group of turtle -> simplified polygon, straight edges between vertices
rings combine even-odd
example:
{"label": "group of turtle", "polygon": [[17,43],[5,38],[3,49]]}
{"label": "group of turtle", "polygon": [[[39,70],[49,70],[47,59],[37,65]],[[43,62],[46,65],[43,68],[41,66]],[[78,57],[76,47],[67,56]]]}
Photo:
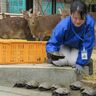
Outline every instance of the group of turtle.
{"label": "group of turtle", "polygon": [[72,90],[73,90],[77,91],[75,90],[80,90],[81,96],[96,96],[96,90],[93,88],[88,87],[83,85],[80,81],[72,82],[74,83],[70,84],[70,89],[72,89],[70,90],[67,88],[66,88],[63,86],[57,84],[53,84],[53,85],[49,83],[46,82],[40,83],[36,81],[33,80],[28,82],[24,81],[23,81],[15,83],[13,87],[16,87],[30,89],[37,89],[38,87],[38,90],[42,91],[46,91],[51,90],[52,92],[52,96],[71,96],[71,91]]}

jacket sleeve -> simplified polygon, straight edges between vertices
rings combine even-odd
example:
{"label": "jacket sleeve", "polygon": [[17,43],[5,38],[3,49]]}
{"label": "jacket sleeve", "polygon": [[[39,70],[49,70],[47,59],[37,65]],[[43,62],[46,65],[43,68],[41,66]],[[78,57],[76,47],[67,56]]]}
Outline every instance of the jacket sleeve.
{"label": "jacket sleeve", "polygon": [[[86,33],[84,37],[84,42],[83,40],[82,46],[79,51],[78,56],[76,63],[77,64],[78,64],[82,66],[83,66],[89,63],[89,61],[91,57],[92,52],[94,45],[95,38],[94,31],[94,22],[91,22],[91,26],[89,27],[88,28]],[[87,52],[87,58],[89,59],[85,60],[82,60],[81,53],[81,52],[83,49],[84,46]]]}
{"label": "jacket sleeve", "polygon": [[46,51],[47,53],[54,52],[58,52],[60,48],[60,45],[63,43],[64,35],[65,32],[63,26],[63,22],[60,22],[54,29],[51,36],[46,45]]}

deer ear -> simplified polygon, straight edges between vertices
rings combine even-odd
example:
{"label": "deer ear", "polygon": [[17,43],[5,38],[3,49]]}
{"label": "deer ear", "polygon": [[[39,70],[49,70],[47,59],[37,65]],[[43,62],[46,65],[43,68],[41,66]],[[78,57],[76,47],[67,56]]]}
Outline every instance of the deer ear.
{"label": "deer ear", "polygon": [[6,18],[6,17],[5,13],[2,13],[2,18]]}
{"label": "deer ear", "polygon": [[62,14],[62,9],[60,8],[58,8],[59,14]]}
{"label": "deer ear", "polygon": [[22,11],[23,17],[27,20],[29,17],[28,11]]}
{"label": "deer ear", "polygon": [[24,18],[26,19],[30,17],[31,17],[32,13],[30,12],[32,12],[32,8],[27,11],[25,11],[21,10],[21,14],[22,13]]}
{"label": "deer ear", "polygon": [[31,7],[28,11],[31,13],[32,13],[32,9]]}
{"label": "deer ear", "polygon": [[20,13],[23,14],[23,10],[21,10]]}

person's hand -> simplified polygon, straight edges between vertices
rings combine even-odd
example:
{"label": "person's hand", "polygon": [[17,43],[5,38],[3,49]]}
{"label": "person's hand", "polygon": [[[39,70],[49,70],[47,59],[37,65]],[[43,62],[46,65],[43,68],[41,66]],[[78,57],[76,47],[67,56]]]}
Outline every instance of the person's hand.
{"label": "person's hand", "polygon": [[61,56],[56,52],[52,52],[54,53],[48,53],[49,56],[50,54],[50,58],[54,61],[56,61],[60,59],[64,59],[65,57],[66,56]]}
{"label": "person's hand", "polygon": [[84,71],[82,66],[77,64],[76,64],[75,68],[76,66],[76,73],[78,74],[82,74],[83,72]]}

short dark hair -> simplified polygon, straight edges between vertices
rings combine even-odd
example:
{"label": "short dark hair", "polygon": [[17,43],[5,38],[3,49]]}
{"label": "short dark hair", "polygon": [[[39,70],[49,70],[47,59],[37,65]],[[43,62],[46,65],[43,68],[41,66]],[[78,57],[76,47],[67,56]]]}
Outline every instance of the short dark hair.
{"label": "short dark hair", "polygon": [[71,4],[70,8],[70,12],[71,14],[77,11],[78,12],[80,13],[81,19],[84,19],[85,15],[86,17],[87,11],[87,6],[83,1],[79,0],[76,0]]}

